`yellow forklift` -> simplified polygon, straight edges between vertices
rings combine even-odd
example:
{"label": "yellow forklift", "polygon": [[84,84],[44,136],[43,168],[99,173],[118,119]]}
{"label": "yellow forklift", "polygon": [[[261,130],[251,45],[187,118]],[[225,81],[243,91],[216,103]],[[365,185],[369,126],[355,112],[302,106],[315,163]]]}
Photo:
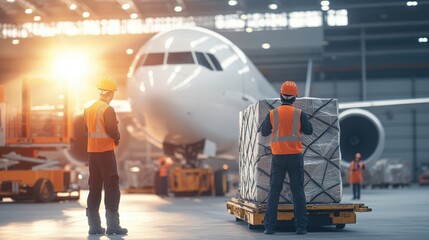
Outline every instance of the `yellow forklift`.
{"label": "yellow forklift", "polygon": [[[62,169],[59,165],[59,161],[47,159],[38,154],[42,151],[56,151],[69,147],[70,141],[71,125],[67,84],[50,79],[42,78],[32,78],[22,80],[21,110],[14,108],[5,102],[5,88],[0,86],[0,201],[4,198],[9,197],[16,201],[34,200],[38,202],[47,202],[66,199],[71,200],[78,200],[80,196],[80,191],[77,184],[73,184],[70,171]],[[49,104],[40,104],[35,103],[41,99]]]}

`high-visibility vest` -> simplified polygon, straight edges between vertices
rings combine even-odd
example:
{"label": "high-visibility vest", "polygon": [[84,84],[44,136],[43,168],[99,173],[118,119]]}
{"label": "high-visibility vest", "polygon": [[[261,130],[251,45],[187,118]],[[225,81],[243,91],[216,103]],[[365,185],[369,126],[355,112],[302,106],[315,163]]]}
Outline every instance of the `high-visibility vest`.
{"label": "high-visibility vest", "polygon": [[359,184],[363,182],[362,169],[363,171],[364,163],[360,162],[352,161],[350,164],[350,183],[353,184]]}
{"label": "high-visibility vest", "polygon": [[270,121],[272,126],[271,143],[271,148],[272,154],[280,155],[287,154],[298,154],[302,153],[302,135],[300,131],[301,127],[301,123],[300,119],[301,115],[301,110],[292,106],[286,105],[282,105],[277,108],[270,111]]}
{"label": "high-visibility vest", "polygon": [[104,113],[110,106],[109,104],[103,101],[96,101],[89,107],[85,109],[84,114],[85,123],[87,127],[88,131],[88,141],[87,152],[102,152],[111,151],[115,149],[114,139],[111,138],[106,132],[105,128]]}

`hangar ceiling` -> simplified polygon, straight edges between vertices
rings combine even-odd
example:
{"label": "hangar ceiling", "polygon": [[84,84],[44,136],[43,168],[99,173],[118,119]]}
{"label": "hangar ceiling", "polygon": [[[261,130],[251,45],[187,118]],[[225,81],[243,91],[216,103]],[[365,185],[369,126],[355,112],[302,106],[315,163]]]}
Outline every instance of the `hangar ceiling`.
{"label": "hangar ceiling", "polygon": [[[429,36],[429,0],[417,1],[391,0],[382,1],[360,0],[341,1],[337,0],[326,1],[308,0],[154,0],[0,0],[0,24],[19,25],[30,22],[80,21],[84,19],[128,19],[132,17],[143,19],[151,17],[194,16],[214,16],[220,14],[277,13],[289,13],[295,11],[322,11],[325,21],[321,27],[322,39],[319,46],[312,45],[306,48],[299,48],[288,46],[279,46],[275,49],[263,50],[260,45],[252,46],[247,45],[243,49],[270,81],[277,82],[289,79],[305,81],[308,61],[313,59],[314,80],[347,79],[358,79],[362,77],[362,62],[365,61],[368,79],[375,78],[410,77],[429,77],[429,44],[427,40]],[[62,36],[47,38],[36,37],[22,40],[19,45],[13,46],[10,39],[0,39],[0,81],[5,81],[16,72],[23,71],[38,64],[45,53],[44,49],[47,44],[78,45],[82,41],[95,44],[102,49],[100,57],[111,69],[117,69],[118,75],[124,76],[132,57],[123,53],[126,48],[138,48],[151,34],[135,35],[72,37]],[[327,1],[330,9],[347,9],[348,26],[327,26],[326,21],[326,11],[320,10]],[[294,35],[298,29],[262,29],[263,35],[267,42],[274,41],[278,31],[285,31]],[[238,34],[238,45],[254,35],[250,35],[244,31],[217,29],[212,29],[224,35]],[[83,12],[89,12],[87,17],[82,16]],[[176,8],[180,5],[180,11]]]}

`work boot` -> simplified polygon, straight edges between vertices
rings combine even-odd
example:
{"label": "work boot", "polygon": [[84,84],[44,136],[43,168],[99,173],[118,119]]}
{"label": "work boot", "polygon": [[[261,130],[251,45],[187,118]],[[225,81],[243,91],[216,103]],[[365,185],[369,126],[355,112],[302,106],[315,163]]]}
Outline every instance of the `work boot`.
{"label": "work boot", "polygon": [[107,229],[106,233],[109,235],[117,234],[119,235],[123,235],[128,233],[128,230],[125,228],[120,227],[119,215],[118,211],[114,211],[110,209],[106,209],[106,213]]}
{"label": "work boot", "polygon": [[86,215],[88,219],[88,221],[89,229],[88,234],[92,235],[101,234],[105,234],[105,228],[102,228],[101,226],[101,222],[98,210],[92,210],[86,209]]}

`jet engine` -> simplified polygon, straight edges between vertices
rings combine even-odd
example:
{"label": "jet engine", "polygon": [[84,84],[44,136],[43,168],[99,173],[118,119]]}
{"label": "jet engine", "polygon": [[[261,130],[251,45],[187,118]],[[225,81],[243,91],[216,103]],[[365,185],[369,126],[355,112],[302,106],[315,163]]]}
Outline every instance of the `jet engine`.
{"label": "jet engine", "polygon": [[381,123],[377,117],[369,111],[361,109],[350,109],[340,113],[339,117],[340,133],[341,159],[342,157],[341,165],[347,168],[357,152],[361,153],[362,161],[366,163],[370,162],[379,158],[383,151],[385,142],[385,132]]}

